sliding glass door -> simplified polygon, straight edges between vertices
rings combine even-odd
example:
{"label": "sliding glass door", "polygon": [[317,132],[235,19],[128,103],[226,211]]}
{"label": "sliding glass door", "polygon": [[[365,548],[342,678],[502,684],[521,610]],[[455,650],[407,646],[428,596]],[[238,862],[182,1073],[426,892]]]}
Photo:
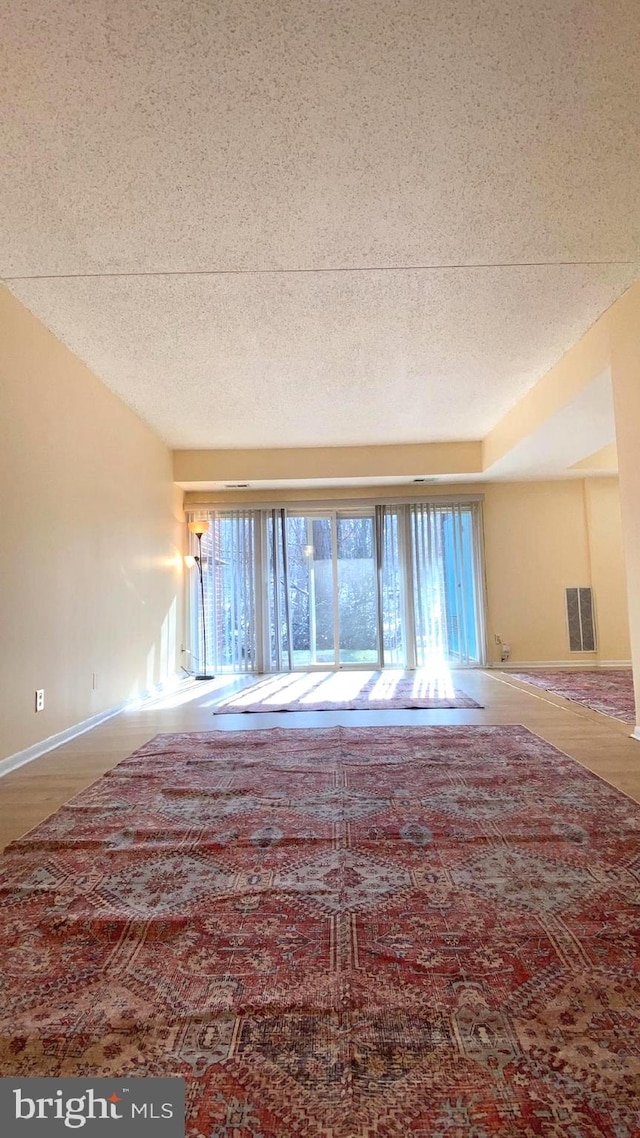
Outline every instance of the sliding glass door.
{"label": "sliding glass door", "polygon": [[[393,666],[413,668],[435,666],[440,662],[462,665],[481,664],[484,657],[484,613],[480,502],[432,501],[290,512],[287,508],[221,511],[210,515],[210,528],[202,542],[207,643],[211,647],[207,664],[218,672]],[[202,629],[199,604],[192,604],[191,652],[196,667]]]}
{"label": "sliding glass door", "polygon": [[359,665],[379,666],[380,661],[379,638],[378,583],[374,515],[342,511],[336,514],[337,616],[339,632],[339,661],[340,666]]}
{"label": "sliding glass door", "polygon": [[332,518],[330,514],[288,516],[286,522],[289,604],[291,631],[292,663],[294,668],[334,667],[336,658],[335,599],[333,553],[334,547]]}
{"label": "sliding glass door", "polygon": [[289,604],[293,668],[331,667],[357,665],[379,666],[377,579],[374,518],[373,512],[365,514],[353,511],[325,511],[311,514],[288,515],[286,522]]}

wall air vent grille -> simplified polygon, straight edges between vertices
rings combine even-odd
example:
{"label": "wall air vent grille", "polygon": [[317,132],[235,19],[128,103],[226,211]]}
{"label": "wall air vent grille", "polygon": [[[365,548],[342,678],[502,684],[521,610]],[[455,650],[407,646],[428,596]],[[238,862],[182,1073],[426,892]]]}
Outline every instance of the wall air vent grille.
{"label": "wall air vent grille", "polygon": [[596,648],[596,638],[592,588],[573,587],[566,589],[566,608],[570,650],[580,652],[593,652]]}

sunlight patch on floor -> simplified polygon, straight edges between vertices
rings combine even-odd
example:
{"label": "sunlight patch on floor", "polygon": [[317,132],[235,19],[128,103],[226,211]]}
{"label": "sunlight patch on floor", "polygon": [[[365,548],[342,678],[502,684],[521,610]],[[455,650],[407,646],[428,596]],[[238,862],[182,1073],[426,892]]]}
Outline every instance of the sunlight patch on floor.
{"label": "sunlight patch on floor", "polygon": [[399,669],[316,672],[288,673],[260,677],[246,687],[224,696],[233,703],[233,708],[240,711],[259,702],[267,712],[270,706],[281,708],[283,704],[297,703],[302,710],[305,704],[341,704],[359,699],[373,703],[394,699],[401,683],[409,678],[412,698],[454,699],[456,692],[451,671],[446,661],[440,657],[432,657],[426,666],[410,673]]}
{"label": "sunlight patch on floor", "polygon": [[442,657],[434,656],[414,674],[412,695],[417,698],[436,698],[447,699],[455,697],[455,688],[450,668],[447,662]]}

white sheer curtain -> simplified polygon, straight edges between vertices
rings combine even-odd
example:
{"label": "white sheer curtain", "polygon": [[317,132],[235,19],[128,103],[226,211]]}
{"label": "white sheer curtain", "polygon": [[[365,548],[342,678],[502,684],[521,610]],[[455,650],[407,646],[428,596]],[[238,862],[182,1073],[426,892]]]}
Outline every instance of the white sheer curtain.
{"label": "white sheer curtain", "polygon": [[406,562],[411,581],[411,596],[414,612],[416,665],[423,666],[444,659],[452,663],[468,665],[481,663],[484,658],[484,588],[481,511],[480,502],[423,502],[408,506],[410,520],[411,552]]}
{"label": "white sheer curtain", "polygon": [[258,663],[257,608],[256,572],[258,567],[256,553],[258,517],[255,510],[236,510],[215,515],[213,529],[215,537],[215,627],[214,631],[215,665],[219,671],[247,672],[255,670]]}
{"label": "white sheer curtain", "polygon": [[484,659],[484,598],[481,509],[480,502],[443,502],[435,501],[376,506],[376,527],[380,590],[380,616],[383,632],[384,664],[410,667],[436,666],[443,660],[460,664],[478,664]]}
{"label": "white sheer curtain", "polygon": [[413,634],[412,606],[408,606],[406,560],[408,545],[406,538],[406,512],[400,507],[381,504],[376,506],[376,552],[378,571],[378,608],[381,627],[382,663],[389,666],[406,666],[409,646],[413,646]]}
{"label": "white sheer curtain", "polygon": [[442,508],[432,503],[417,503],[409,505],[412,560],[412,589],[414,617],[416,665],[420,667],[438,664],[449,657],[446,605],[447,601],[445,574],[444,539],[442,524]]}
{"label": "white sheer curtain", "polygon": [[[262,666],[261,651],[258,630],[262,624],[261,616],[262,596],[257,587],[260,570],[261,535],[259,528],[259,511],[239,510],[208,513],[209,529],[202,539],[203,575],[208,662],[215,672],[251,672]],[[191,591],[191,648],[192,660],[198,659],[202,637],[202,613],[193,590],[195,579],[194,573]],[[204,511],[200,511],[192,517],[202,517]],[[197,551],[192,544],[191,553]]]}
{"label": "white sheer curtain", "polygon": [[286,535],[286,510],[281,507],[262,512],[265,531],[264,545],[266,552],[266,562],[265,575],[267,599],[266,604],[266,612],[268,619],[268,626],[265,630],[265,648],[264,657],[270,671],[292,670],[291,620],[288,581],[288,565]]}

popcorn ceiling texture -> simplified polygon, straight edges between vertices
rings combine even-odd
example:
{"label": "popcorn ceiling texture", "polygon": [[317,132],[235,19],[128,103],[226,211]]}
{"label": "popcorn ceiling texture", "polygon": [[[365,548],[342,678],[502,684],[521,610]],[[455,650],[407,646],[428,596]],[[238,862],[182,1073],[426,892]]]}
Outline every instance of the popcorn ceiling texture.
{"label": "popcorn ceiling texture", "polygon": [[[436,273],[294,274],[263,276],[107,278],[28,282],[13,285],[15,292],[166,439],[177,447],[236,447],[375,444],[480,438],[615,298],[624,278],[619,269],[565,267]],[[579,309],[583,320],[570,316],[572,306]]]}
{"label": "popcorn ceiling texture", "polygon": [[[128,1],[8,0],[3,10],[3,111],[5,122],[0,268],[12,291],[169,442],[180,447],[284,446],[423,441],[481,436],[640,273],[640,11],[636,1],[548,3],[341,0],[333,3],[178,0],[132,4]],[[403,270],[402,266],[499,265],[533,261],[628,261],[618,266]],[[67,274],[199,272],[253,275],[68,279]],[[357,269],[367,272],[293,274],[281,270]],[[13,278],[63,273],[65,279],[20,281]]]}

